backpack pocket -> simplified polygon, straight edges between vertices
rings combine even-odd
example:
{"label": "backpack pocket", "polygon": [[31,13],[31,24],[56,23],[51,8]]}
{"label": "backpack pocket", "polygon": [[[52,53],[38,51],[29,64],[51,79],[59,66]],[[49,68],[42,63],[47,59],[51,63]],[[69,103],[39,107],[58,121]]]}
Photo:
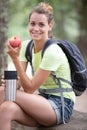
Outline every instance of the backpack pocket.
{"label": "backpack pocket", "polygon": [[86,90],[87,86],[87,70],[86,70],[79,72],[75,72],[73,77],[75,77],[71,79],[73,79],[73,88],[77,97],[78,96],[80,95]]}

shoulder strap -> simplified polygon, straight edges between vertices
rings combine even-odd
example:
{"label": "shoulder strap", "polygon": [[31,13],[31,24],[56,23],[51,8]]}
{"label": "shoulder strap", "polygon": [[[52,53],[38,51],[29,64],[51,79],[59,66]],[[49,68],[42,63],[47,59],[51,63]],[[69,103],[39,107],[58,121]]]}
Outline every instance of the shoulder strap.
{"label": "shoulder strap", "polygon": [[33,40],[29,41],[29,42],[26,49],[25,56],[27,60],[27,62],[29,62],[31,66],[32,70],[32,75],[34,75],[34,69],[32,63],[32,49],[34,45]]}
{"label": "shoulder strap", "polygon": [[45,51],[49,46],[49,45],[53,44],[57,44],[59,42],[57,40],[53,39],[49,39],[45,44],[42,51],[42,58],[43,56]]}
{"label": "shoulder strap", "polygon": [[[64,88],[62,88],[60,80],[61,80],[70,84],[72,84],[70,82],[66,80],[61,78],[61,79],[56,76],[54,72],[53,72],[51,73],[56,84],[59,85],[59,88],[55,89],[45,89],[39,88],[39,92],[42,93],[52,93],[52,92],[56,93],[60,92],[61,99],[62,109],[62,118],[64,125],[65,123],[64,114],[64,110],[65,104],[64,103],[63,92],[67,91],[65,92],[71,92],[72,90],[72,88],[67,88],[65,91]],[[60,41],[53,39],[51,39],[47,41],[44,46],[42,52],[42,58],[43,56],[45,51],[50,45],[54,44],[58,44],[59,43],[60,45]]]}
{"label": "shoulder strap", "polygon": [[32,39],[30,42],[29,40],[29,42],[26,49],[25,56],[28,62],[32,63],[32,49],[34,44]]}
{"label": "shoulder strap", "polygon": [[[29,42],[26,49],[25,56],[27,60],[27,61],[31,63],[32,61],[32,49],[34,45],[33,40],[29,41]],[[44,54],[46,48],[50,46],[49,45],[53,44],[57,44],[59,42],[57,40],[53,39],[49,39],[45,44],[42,51],[42,58]]]}

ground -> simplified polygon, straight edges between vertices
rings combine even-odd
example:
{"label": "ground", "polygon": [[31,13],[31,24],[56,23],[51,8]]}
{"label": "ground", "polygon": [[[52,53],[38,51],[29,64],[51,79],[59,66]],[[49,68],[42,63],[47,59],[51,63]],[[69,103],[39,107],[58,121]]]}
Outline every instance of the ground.
{"label": "ground", "polygon": [[87,113],[87,89],[81,96],[77,97],[76,96],[76,101],[74,109],[79,111]]}

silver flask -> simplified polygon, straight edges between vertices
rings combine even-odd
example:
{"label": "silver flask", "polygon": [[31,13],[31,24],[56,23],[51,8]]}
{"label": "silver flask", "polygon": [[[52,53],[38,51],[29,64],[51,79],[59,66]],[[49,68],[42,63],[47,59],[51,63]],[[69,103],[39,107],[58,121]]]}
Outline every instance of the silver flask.
{"label": "silver flask", "polygon": [[5,100],[8,101],[15,101],[16,99],[16,93],[17,79],[17,71],[10,71],[6,70],[8,71],[4,71],[4,75],[6,82],[5,96]]}

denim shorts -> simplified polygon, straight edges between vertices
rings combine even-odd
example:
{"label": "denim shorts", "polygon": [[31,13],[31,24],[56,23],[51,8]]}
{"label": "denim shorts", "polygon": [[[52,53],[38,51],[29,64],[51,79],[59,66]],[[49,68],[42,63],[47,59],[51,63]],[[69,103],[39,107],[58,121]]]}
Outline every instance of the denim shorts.
{"label": "denim shorts", "polygon": [[[63,124],[62,113],[62,109],[61,98],[62,97],[53,95],[47,94],[39,94],[42,96],[46,98],[50,103],[54,110],[55,111],[57,120],[56,125]],[[74,102],[67,98],[64,98],[64,120],[66,124],[68,121],[69,121],[73,111],[74,103]]]}

